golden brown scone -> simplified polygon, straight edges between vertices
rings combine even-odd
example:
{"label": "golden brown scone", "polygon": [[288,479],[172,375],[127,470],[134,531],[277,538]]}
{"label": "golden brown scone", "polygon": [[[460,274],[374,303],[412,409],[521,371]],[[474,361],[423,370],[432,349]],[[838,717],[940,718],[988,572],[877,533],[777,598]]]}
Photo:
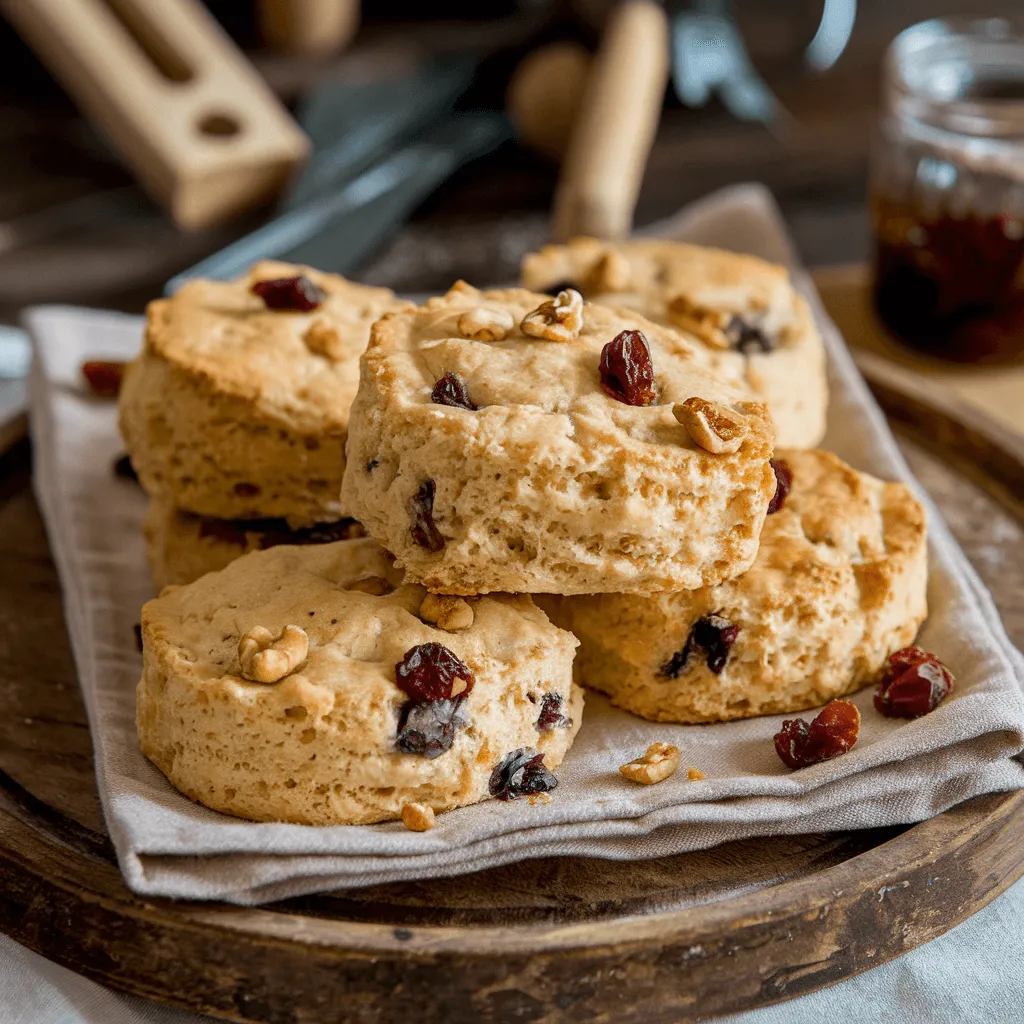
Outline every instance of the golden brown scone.
{"label": "golden brown scone", "polygon": [[[658,326],[635,314],[587,304],[576,310],[568,297],[566,321],[549,325],[537,310],[548,297],[521,290],[481,292],[459,281],[448,294],[411,311],[388,315],[374,325],[351,418],[342,500],[347,512],[396,557],[411,579],[441,593],[532,592],[646,592],[703,586],[743,572],[752,562],[775,480],[769,465],[774,439],[765,407],[711,372],[702,350],[682,334]],[[626,330],[640,330],[648,341],[654,370],[652,405],[628,405],[605,392],[599,370],[603,348]],[[708,451],[676,416],[681,405],[694,396],[713,402],[712,408],[740,425],[729,451]],[[455,374],[471,408],[441,403],[433,393]]]}
{"label": "golden brown scone", "polygon": [[[246,276],[230,283],[196,279],[184,285],[173,297],[150,303],[143,351],[127,370],[120,398],[120,427],[143,488],[177,508],[224,519],[282,517],[297,525],[340,518],[338,502],[349,410],[358,382],[358,360],[366,344],[372,322],[387,311],[408,307],[387,289],[367,287],[304,267],[268,261],[256,264]],[[271,310],[251,290],[253,283],[302,274],[324,291],[324,303],[310,312]]]}
{"label": "golden brown scone", "polygon": [[634,309],[658,323],[673,326],[695,334],[731,366],[729,372],[741,375],[772,413],[779,447],[814,448],[825,432],[828,395],[823,344],[806,302],[793,288],[786,268],[749,255],[659,239],[641,239],[615,244],[582,237],[564,245],[550,245],[524,258],[521,277],[523,286],[540,292],[572,282],[591,301]]}
{"label": "golden brown scone", "polygon": [[555,623],[574,632],[582,643],[576,662],[577,681],[608,694],[614,703],[651,721],[712,722],[813,708],[873,681],[890,653],[911,643],[926,615],[927,556],[925,511],[903,483],[886,483],[851,468],[829,452],[782,450],[776,456],[792,469],[792,490],[781,509],[767,517],[756,562],[746,574],[718,586],[645,598],[615,595],[536,598]]}
{"label": "golden brown scone", "polygon": [[303,544],[326,543],[365,536],[364,531],[354,520],[345,519],[292,529],[286,519],[227,520],[199,515],[173,508],[164,498],[150,498],[143,527],[152,579],[158,592],[166,586],[190,583],[204,574],[222,569],[243,554],[283,544]]}
{"label": "golden brown scone", "polygon": [[[581,724],[582,692],[571,682],[575,638],[553,626],[527,596],[496,595],[441,608],[422,609],[426,591],[403,581],[387,553],[368,539],[305,547],[283,546],[243,556],[224,569],[145,604],[142,614],[143,674],[138,687],[137,726],[142,750],[181,792],[213,809],[245,818],[321,825],[368,823],[401,817],[403,805],[413,802],[441,811],[487,798],[493,771],[525,748],[542,755],[545,770],[557,768]],[[455,676],[456,699],[442,706],[413,699],[396,684],[396,668],[416,647],[440,644],[459,659],[474,678],[470,689]]]}

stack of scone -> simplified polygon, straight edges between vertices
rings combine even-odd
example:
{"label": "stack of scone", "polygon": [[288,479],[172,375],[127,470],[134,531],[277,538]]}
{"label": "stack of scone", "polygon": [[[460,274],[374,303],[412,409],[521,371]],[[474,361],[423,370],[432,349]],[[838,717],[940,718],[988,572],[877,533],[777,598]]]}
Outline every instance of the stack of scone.
{"label": "stack of scone", "polygon": [[[315,823],[365,823],[400,817],[412,829],[430,828],[435,812],[492,797],[545,799],[582,719],[581,683],[644,718],[668,722],[710,722],[814,707],[877,679],[889,654],[911,642],[926,613],[924,511],[902,484],[882,483],[820,450],[827,401],[823,347],[810,313],[783,269],[749,257],[662,241],[608,244],[582,240],[526,258],[523,289],[480,291],[463,283],[418,307],[309,269],[262,264],[236,284],[195,283],[151,307],[145,350],[126,377],[121,422],[133,463],[153,499],[147,530],[156,581],[178,583],[143,609],[144,672],[139,686],[138,723],[143,750],[181,791],[212,808],[249,818]],[[647,782],[666,778],[679,754],[653,748],[626,776]],[[358,527],[370,537],[310,545]]]}

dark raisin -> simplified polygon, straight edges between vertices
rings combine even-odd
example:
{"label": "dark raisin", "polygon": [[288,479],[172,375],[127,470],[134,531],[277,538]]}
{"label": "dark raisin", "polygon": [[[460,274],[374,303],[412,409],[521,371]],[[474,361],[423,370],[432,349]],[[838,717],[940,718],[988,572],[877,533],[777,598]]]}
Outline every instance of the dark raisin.
{"label": "dark raisin", "polygon": [[492,796],[504,801],[514,800],[521,796],[550,791],[557,786],[557,779],[544,767],[542,754],[531,748],[520,748],[507,754],[491,773],[489,780],[489,791]]}
{"label": "dark raisin", "polygon": [[440,533],[433,519],[435,485],[433,480],[425,480],[409,501],[409,511],[413,521],[410,529],[412,538],[416,544],[432,552],[437,552],[445,548],[445,539]]}
{"label": "dark raisin", "polygon": [[454,681],[462,680],[465,686],[462,692],[467,694],[472,690],[475,680],[469,667],[450,650],[441,644],[430,642],[412,647],[396,666],[396,684],[413,702],[426,702],[453,698]]}
{"label": "dark raisin", "polygon": [[367,474],[371,472],[379,466],[379,460],[374,458],[367,461],[365,466]]}
{"label": "dark raisin", "polygon": [[775,747],[779,757],[789,768],[796,769],[812,765],[847,753],[857,741],[860,727],[860,713],[855,705],[846,700],[832,700],[809,724],[803,719],[784,720],[780,732],[774,736]]}
{"label": "dark raisin", "polygon": [[734,350],[746,355],[756,352],[770,352],[774,350],[775,346],[772,340],[761,328],[747,322],[738,316],[733,316],[725,329],[726,336]]}
{"label": "dark raisin", "polygon": [[424,702],[409,701],[403,706],[400,715],[396,745],[397,749],[404,753],[420,755],[432,760],[450,749],[459,728],[465,724],[466,719],[463,696],[453,699],[443,699]]}
{"label": "dark raisin", "polygon": [[95,396],[101,398],[116,398],[119,394],[122,383],[124,370],[127,364],[123,362],[90,360],[83,362],[81,368],[82,373],[90,389]]}
{"label": "dark raisin", "polygon": [[556,297],[560,292],[571,289],[578,291],[583,297],[583,291],[581,287],[575,283],[569,280],[564,280],[547,287],[545,290],[546,293]]}
{"label": "dark raisin", "polygon": [[739,634],[741,628],[716,614],[700,618],[692,627],[685,643],[681,649],[673,654],[660,668],[659,675],[672,679],[676,679],[687,665],[690,655],[696,652],[701,652],[705,655],[707,667],[715,674],[721,674],[727,662],[731,649]]}
{"label": "dark raisin", "polygon": [[138,475],[133,466],[129,455],[125,454],[120,457],[114,462],[113,467],[114,475],[118,478],[134,482],[138,482]]}
{"label": "dark raisin", "polygon": [[234,485],[233,490],[236,495],[240,497],[254,497],[261,494],[261,489],[259,485],[246,482],[239,482]]}
{"label": "dark raisin", "polygon": [[770,515],[780,510],[783,506],[792,488],[792,470],[784,460],[773,459],[769,459],[770,465],[774,472],[776,480],[776,489],[767,509],[767,514]]}
{"label": "dark raisin", "polygon": [[259,548],[265,549],[283,544],[306,545],[329,543],[365,536],[365,531],[355,519],[347,518],[338,521],[313,524],[309,526],[295,529],[288,529],[287,520],[281,520],[283,525],[279,529],[262,532],[259,541]]}
{"label": "dark raisin", "polygon": [[143,640],[141,623],[133,623],[133,634],[137,651],[142,652],[143,650]]}
{"label": "dark raisin", "polygon": [[212,539],[242,547],[246,542],[245,531],[239,525],[242,521],[229,520],[212,517],[201,517],[199,532],[200,538],[207,539]]}
{"label": "dark raisin", "polygon": [[546,693],[541,700],[541,707],[537,722],[538,730],[544,732],[559,728],[571,728],[573,720],[562,713],[563,699],[558,693]]}
{"label": "dark raisin", "polygon": [[931,712],[949,695],[954,685],[954,676],[936,656],[916,646],[909,646],[891,654],[874,699],[876,710],[889,717],[915,718]]}
{"label": "dark raisin", "polygon": [[655,400],[655,374],[647,340],[639,330],[625,330],[602,348],[599,367],[601,388],[612,398],[632,406],[650,406]]}
{"label": "dark raisin", "polygon": [[288,311],[309,312],[316,309],[323,303],[325,296],[322,290],[304,275],[292,277],[263,280],[252,284],[251,292],[261,298],[268,309]]}
{"label": "dark raisin", "polygon": [[462,376],[454,372],[448,372],[436,382],[431,395],[432,401],[437,404],[469,410],[476,411],[477,407],[469,398],[467,383]]}

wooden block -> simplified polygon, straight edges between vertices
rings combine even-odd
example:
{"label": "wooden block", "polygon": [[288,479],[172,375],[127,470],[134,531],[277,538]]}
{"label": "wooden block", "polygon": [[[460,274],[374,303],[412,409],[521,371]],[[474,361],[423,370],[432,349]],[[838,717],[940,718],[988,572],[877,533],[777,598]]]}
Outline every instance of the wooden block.
{"label": "wooden block", "polygon": [[359,0],[259,0],[258,15],[262,35],[268,44],[285,52],[316,57],[330,55],[345,46],[354,36],[359,26],[360,8]]}
{"label": "wooden block", "polygon": [[668,74],[669,50],[668,22],[663,7],[652,0],[628,0],[612,12],[586,83],[586,92],[578,114],[555,197],[552,236],[558,242],[583,234],[610,239],[624,238],[629,235],[641,181],[659,121]]}
{"label": "wooden block", "polygon": [[1,10],[131,166],[141,183],[183,228],[197,229],[225,220],[278,192],[294,166],[308,155],[309,141],[252,67],[201,4],[192,0],[0,0]]}

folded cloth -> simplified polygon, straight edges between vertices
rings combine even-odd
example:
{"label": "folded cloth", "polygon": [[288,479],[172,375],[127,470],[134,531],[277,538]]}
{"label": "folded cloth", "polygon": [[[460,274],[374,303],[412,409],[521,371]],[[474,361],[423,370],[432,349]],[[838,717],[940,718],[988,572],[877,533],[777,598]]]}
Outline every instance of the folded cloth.
{"label": "folded cloth", "polygon": [[[440,815],[432,832],[412,833],[396,822],[367,826],[316,827],[242,822],[196,805],[174,790],[138,749],[134,725],[135,687],[142,663],[133,637],[140,606],[151,594],[140,529],[146,499],[133,484],[114,478],[110,466],[122,451],[112,404],[88,397],[80,381],[80,363],[85,359],[130,357],[139,346],[141,322],[133,317],[69,308],[36,308],[25,316],[36,347],[30,399],[36,487],[63,585],[68,626],[92,730],[100,797],[128,886],[140,893],[253,904],[314,891],[465,873],[527,858],[570,855],[632,860],[670,855],[751,836],[842,830],[920,821],[974,795],[1024,786],[1024,766],[1016,759],[1024,747],[1024,661],[1005,635],[993,602],[931,504],[929,618],[919,642],[939,655],[957,676],[956,690],[935,712],[914,722],[884,718],[873,710],[870,688],[852,698],[864,714],[860,740],[848,755],[794,773],[782,766],[771,743],[782,716],[707,726],[677,726],[644,722],[590,694],[583,727],[560,773],[552,804],[487,802]],[[828,348],[832,399],[827,446],[856,467],[885,478],[913,480],[888,428],[803,272],[794,268],[796,280],[814,306]],[[790,247],[775,205],[763,188],[747,186],[719,192],[658,229],[657,234],[742,250],[792,264]],[[617,768],[656,741],[674,742],[707,781],[689,782],[684,771],[654,787],[637,786],[621,777]]]}

